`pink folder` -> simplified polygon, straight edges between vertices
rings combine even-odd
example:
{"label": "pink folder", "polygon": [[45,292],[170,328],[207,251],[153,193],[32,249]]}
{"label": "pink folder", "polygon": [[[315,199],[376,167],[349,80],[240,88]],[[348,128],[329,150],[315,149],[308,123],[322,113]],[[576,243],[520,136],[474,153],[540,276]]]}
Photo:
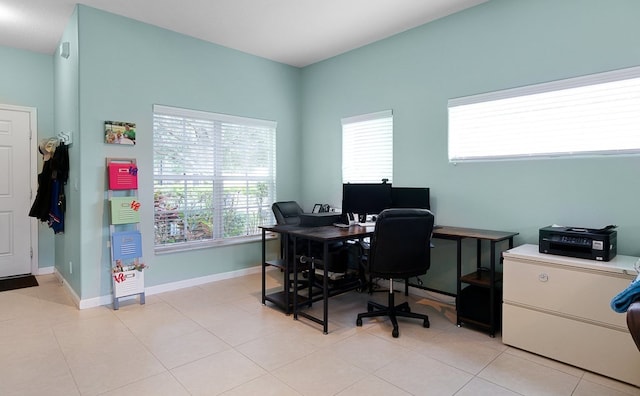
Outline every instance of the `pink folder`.
{"label": "pink folder", "polygon": [[109,189],[114,190],[134,190],[138,188],[137,167],[135,163],[122,163],[112,162],[108,164],[109,180]]}

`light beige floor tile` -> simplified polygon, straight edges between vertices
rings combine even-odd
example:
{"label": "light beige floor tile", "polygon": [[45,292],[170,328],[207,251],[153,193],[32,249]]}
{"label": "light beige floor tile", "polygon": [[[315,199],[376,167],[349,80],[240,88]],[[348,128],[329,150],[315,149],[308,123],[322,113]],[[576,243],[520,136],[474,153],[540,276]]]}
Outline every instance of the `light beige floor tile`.
{"label": "light beige floor tile", "polygon": [[270,371],[304,357],[316,351],[318,348],[295,337],[289,337],[287,333],[278,333],[263,337],[238,346],[235,349],[255,362],[265,369]]}
{"label": "light beige floor tile", "polygon": [[136,340],[131,331],[119,320],[112,314],[89,319],[60,323],[52,326],[55,336],[63,351],[87,348],[91,349],[96,348],[110,349],[121,340]]}
{"label": "light beige floor tile", "polygon": [[464,334],[440,333],[436,337],[429,339],[418,345],[414,350],[428,356],[452,366],[475,375],[483,369],[501,353],[499,350],[486,345],[482,342],[479,342],[472,338],[465,337]]}
{"label": "light beige floor tile", "polygon": [[514,356],[505,352],[498,357],[481,372],[477,376],[524,395],[552,395],[556,396],[567,395],[571,395],[580,379],[579,378],[526,359]]}
{"label": "light beige floor tile", "polygon": [[605,387],[614,389],[627,395],[640,396],[640,387],[621,382],[614,379],[586,371],[582,377],[582,381],[586,381],[597,384],[605,386]]}
{"label": "light beige floor tile", "polygon": [[507,354],[519,357],[550,368],[563,372],[576,377],[581,377],[585,374],[585,370],[548,358],[522,350],[512,347],[508,347],[505,351]]}
{"label": "light beige floor tile", "polygon": [[470,374],[418,353],[412,352],[408,352],[403,358],[395,360],[374,373],[377,376],[412,394],[420,395],[424,394],[443,395],[452,395],[466,384],[473,376]]}
{"label": "light beige floor tile", "polygon": [[160,396],[189,396],[189,392],[168,372],[163,372],[163,373],[143,379],[138,381],[104,393],[99,394],[102,396],[143,396],[147,395]]}
{"label": "light beige floor tile", "polygon": [[475,377],[464,386],[459,392],[455,393],[455,396],[518,396],[519,394],[510,390],[504,388],[480,378]]}
{"label": "light beige floor tile", "polygon": [[626,396],[629,394],[603,385],[588,381],[582,379],[578,384],[572,396]]}
{"label": "light beige floor tile", "polygon": [[113,314],[110,318],[102,317],[71,323],[66,323],[54,326],[54,330],[57,340],[80,390],[84,394],[94,394],[117,388],[121,386],[159,373],[166,370],[162,365],[124,325]]}
{"label": "light beige floor tile", "polygon": [[42,313],[41,302],[37,297],[37,296],[19,293],[18,291],[7,291],[3,292],[0,292],[0,321],[10,320],[17,318],[37,317]]}
{"label": "light beige floor tile", "polygon": [[229,345],[205,329],[201,329],[184,335],[175,336],[170,338],[165,337],[161,340],[153,339],[142,339],[142,341],[150,352],[167,368],[171,369],[203,358],[208,356],[231,348]]}
{"label": "light beige floor tile", "polygon": [[[63,284],[53,275],[37,276],[40,286],[0,293],[0,395],[184,395],[188,394],[277,395],[454,395],[570,395],[640,395],[640,388],[503,345],[499,333],[493,339],[485,332],[455,324],[455,307],[449,303],[411,296],[407,299],[413,311],[428,313],[432,327],[424,329],[419,321],[400,319],[400,338],[391,337],[391,324],[387,318],[366,320],[362,327],[355,326],[356,314],[365,310],[369,298],[386,304],[386,293],[367,294],[354,291],[330,298],[329,307],[329,334],[323,334],[321,326],[305,318],[295,321],[276,307],[261,304],[261,277],[260,273],[148,296],[146,305],[139,304],[138,299],[122,300],[120,309],[115,311],[109,306],[78,310]],[[281,290],[282,273],[274,269],[267,272],[267,288]],[[322,316],[322,304],[317,302],[310,311]],[[398,293],[398,303],[406,298]]]}
{"label": "light beige floor tile", "polygon": [[[263,309],[264,306],[261,303],[261,297],[259,292],[254,295],[252,294],[246,295],[243,297],[239,297],[235,300],[231,302],[232,305],[249,313],[256,313]],[[283,313],[279,310],[278,312]]]}
{"label": "light beige floor tile", "polygon": [[336,324],[330,320],[329,326],[329,333],[325,334],[324,335],[322,326],[308,319],[300,317],[299,319],[292,322],[292,326],[285,331],[296,333],[291,336],[297,337],[319,348],[327,347],[336,344],[336,343],[362,331],[362,329],[352,326],[348,327]]}
{"label": "light beige floor tile", "polygon": [[214,334],[232,346],[237,346],[256,339],[273,334],[283,332],[292,326],[291,318],[287,317],[268,309],[263,310],[261,314],[257,315],[248,313],[236,308],[230,307],[224,309],[227,314],[221,314],[215,318],[211,317],[206,321],[206,328]]}
{"label": "light beige floor tile", "polygon": [[223,326],[228,323],[253,317],[249,313],[241,309],[230,304],[200,303],[202,304],[197,304],[187,309],[181,308],[180,312],[194,321],[204,328]]}
{"label": "light beige floor tile", "polygon": [[239,298],[243,298],[250,292],[251,288],[241,284],[234,280],[224,280],[222,281],[205,284],[198,286],[205,292],[206,298],[223,303],[229,303]]}
{"label": "light beige floor tile", "polygon": [[102,316],[107,316],[112,319],[113,312],[111,308],[104,306],[80,310],[74,305],[63,305],[55,303],[51,303],[45,302],[42,307],[42,312],[39,317],[48,321],[52,326],[60,323],[71,322],[94,318]]}
{"label": "light beige floor tile", "polygon": [[5,354],[6,348],[2,353],[0,364],[0,395],[73,395],[80,394],[62,353],[54,342],[38,351],[28,347],[23,353],[18,353],[15,349]]}
{"label": "light beige floor tile", "polygon": [[222,304],[221,302],[213,301],[210,299],[208,294],[202,289],[198,287],[189,287],[156,295],[163,301],[169,304],[176,309],[184,314],[186,314],[192,310],[199,310],[205,308],[210,308],[213,306]]}
{"label": "light beige floor tile", "polygon": [[227,350],[171,370],[172,373],[185,388],[193,395],[215,395],[232,389],[266,374],[266,371],[246,357],[234,350]]}
{"label": "light beige floor tile", "polygon": [[67,355],[67,361],[81,394],[95,394],[106,391],[161,373],[166,370],[161,363],[138,342],[131,343],[119,343],[112,345],[113,350],[109,353],[90,351],[92,352],[76,354],[71,357]]}
{"label": "light beige floor tile", "polygon": [[253,396],[257,395],[264,396],[298,396],[302,395],[269,373],[258,378],[243,384],[222,394],[225,396]]}
{"label": "light beige floor tile", "polygon": [[336,396],[359,396],[363,395],[372,396],[410,396],[411,394],[373,375],[369,375],[346,389],[338,393]]}
{"label": "light beige floor tile", "polygon": [[413,348],[437,337],[445,331],[437,328],[423,328],[421,321],[399,319],[399,338],[392,338],[392,325],[389,319],[376,319],[368,321],[371,325],[367,328],[367,332],[406,348]]}
{"label": "light beige floor tile", "polygon": [[154,341],[161,342],[165,339],[179,336],[183,336],[203,329],[199,324],[187,317],[165,302],[161,302],[138,309],[132,310],[121,310],[115,314],[131,331],[135,335],[144,342],[148,340],[150,342]]}
{"label": "light beige floor tile", "polygon": [[340,359],[330,352],[321,350],[273,371],[272,374],[302,394],[308,396],[314,396],[333,395],[349,387],[367,375],[365,371],[355,366]]}
{"label": "light beige floor tile", "polygon": [[409,352],[408,350],[380,337],[377,337],[366,332],[363,332],[353,335],[335,344],[332,349],[338,357],[370,373],[375,371],[388,364],[393,360],[400,359]]}

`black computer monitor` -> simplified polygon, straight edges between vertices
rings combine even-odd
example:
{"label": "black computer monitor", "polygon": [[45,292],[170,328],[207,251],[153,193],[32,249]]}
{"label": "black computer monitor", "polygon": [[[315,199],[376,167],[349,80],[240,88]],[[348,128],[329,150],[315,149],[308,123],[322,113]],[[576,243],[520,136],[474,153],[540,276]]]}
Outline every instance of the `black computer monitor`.
{"label": "black computer monitor", "polygon": [[392,208],[411,208],[430,209],[430,192],[429,188],[407,187],[393,187],[391,192],[392,196]]}
{"label": "black computer monitor", "polygon": [[360,215],[377,214],[383,210],[391,207],[392,203],[392,185],[384,183],[344,183],[343,190],[342,213],[355,213]]}

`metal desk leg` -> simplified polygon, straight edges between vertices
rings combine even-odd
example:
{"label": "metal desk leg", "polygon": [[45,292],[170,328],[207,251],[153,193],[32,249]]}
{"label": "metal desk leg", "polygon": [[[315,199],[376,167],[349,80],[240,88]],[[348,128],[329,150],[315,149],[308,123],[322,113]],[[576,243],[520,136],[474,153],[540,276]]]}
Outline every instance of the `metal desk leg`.
{"label": "metal desk leg", "polygon": [[490,244],[490,274],[489,309],[490,333],[490,337],[495,337],[496,325],[495,299],[495,253],[496,251],[495,246],[496,242],[492,241]]}
{"label": "metal desk leg", "polygon": [[264,305],[266,305],[266,272],[265,274],[266,268],[266,231],[263,227],[262,232],[262,281],[261,279],[262,285],[262,294],[261,298],[263,306]]}
{"label": "metal desk leg", "polygon": [[[298,270],[297,265],[298,261],[296,257],[297,247],[297,238],[293,237],[293,257],[291,261],[292,263],[293,277],[294,281],[293,288],[292,309],[294,321],[298,319]],[[287,285],[289,281],[289,276],[287,273]]]}
{"label": "metal desk leg", "polygon": [[[477,266],[477,270],[480,271],[482,266],[482,240],[477,238],[476,243],[476,256]],[[480,273],[478,273],[477,276],[480,277]]]}
{"label": "metal desk leg", "polygon": [[[294,237],[293,240],[293,258],[291,261],[293,264],[293,306],[290,308],[293,312],[293,319],[298,321],[298,260],[296,257],[296,253],[298,250],[297,242],[298,244],[298,239]],[[289,281],[287,278],[287,282]]]}
{"label": "metal desk leg", "polygon": [[328,281],[328,270],[330,258],[329,255],[328,243],[326,240],[323,244],[323,276],[324,274],[323,281],[323,334],[328,334],[328,290],[329,286]]}
{"label": "metal desk leg", "polygon": [[457,259],[456,257],[457,267],[457,276],[456,283],[457,287],[456,300],[456,306],[457,326],[461,328],[461,323],[459,315],[460,309],[460,304],[461,284],[460,280],[462,276],[462,267],[461,269],[462,261],[462,239],[457,237],[456,242],[456,253]]}

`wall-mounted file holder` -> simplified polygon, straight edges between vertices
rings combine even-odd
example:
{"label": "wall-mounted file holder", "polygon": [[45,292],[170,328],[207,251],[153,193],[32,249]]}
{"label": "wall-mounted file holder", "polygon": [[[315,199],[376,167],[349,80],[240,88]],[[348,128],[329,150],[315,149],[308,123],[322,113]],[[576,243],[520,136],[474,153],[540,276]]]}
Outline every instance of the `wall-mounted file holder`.
{"label": "wall-mounted file holder", "polygon": [[125,197],[110,197],[111,217],[111,224],[116,225],[137,223],[140,221],[139,204],[136,196],[129,196]]}
{"label": "wall-mounted file holder", "polygon": [[137,190],[138,186],[138,169],[134,160],[112,160],[107,164],[109,176],[109,190]]}
{"label": "wall-mounted file holder", "polygon": [[[144,270],[147,266],[142,261],[142,237],[139,230],[140,214],[139,209],[141,205],[136,195],[138,186],[138,170],[135,159],[118,159],[108,158],[106,162],[108,181],[108,195],[110,214],[110,239],[112,266],[113,306],[115,310],[119,309],[119,298],[138,295],[140,299],[140,304],[145,304]],[[114,191],[118,191],[118,197],[113,196]],[[135,230],[130,229],[135,226]]]}

